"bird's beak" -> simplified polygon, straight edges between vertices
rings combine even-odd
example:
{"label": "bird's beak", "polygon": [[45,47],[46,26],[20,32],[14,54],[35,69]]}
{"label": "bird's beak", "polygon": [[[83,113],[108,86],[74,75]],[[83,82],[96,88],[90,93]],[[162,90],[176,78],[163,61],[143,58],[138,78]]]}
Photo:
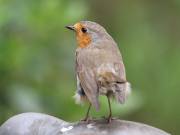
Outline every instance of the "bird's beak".
{"label": "bird's beak", "polygon": [[73,26],[65,26],[66,28],[71,30],[75,31],[75,27]]}

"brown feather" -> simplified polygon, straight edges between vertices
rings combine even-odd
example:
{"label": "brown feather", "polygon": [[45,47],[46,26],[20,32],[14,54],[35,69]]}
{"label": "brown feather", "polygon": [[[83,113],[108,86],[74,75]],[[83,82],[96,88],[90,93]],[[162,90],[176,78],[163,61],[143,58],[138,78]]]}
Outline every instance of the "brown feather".
{"label": "brown feather", "polygon": [[[78,47],[76,51],[76,69],[77,75],[79,78],[80,83],[84,91],[87,98],[93,106],[97,109],[99,109],[99,103],[98,98],[100,94],[107,95],[109,95],[110,92],[113,97],[115,97],[120,103],[124,103],[125,100],[129,91],[129,84],[126,79],[125,69],[122,58],[121,54],[117,45],[115,42],[107,32],[101,27],[94,23],[88,22],[84,22],[83,27],[87,27],[92,30],[95,30],[92,28],[96,28],[96,33],[98,33],[101,38],[96,38],[97,34],[95,37],[96,40],[92,39],[92,42],[89,42],[87,46],[83,47]],[[88,35],[92,38],[94,36]],[[99,26],[99,31],[98,29]]]}

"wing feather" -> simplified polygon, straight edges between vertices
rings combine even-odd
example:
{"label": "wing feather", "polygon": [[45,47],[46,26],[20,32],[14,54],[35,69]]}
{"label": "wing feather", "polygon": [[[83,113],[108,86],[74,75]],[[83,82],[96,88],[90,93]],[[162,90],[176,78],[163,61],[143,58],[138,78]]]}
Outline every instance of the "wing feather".
{"label": "wing feather", "polygon": [[90,61],[88,61],[88,55],[84,55],[86,54],[82,52],[83,53],[77,53],[76,51],[76,71],[80,81],[80,83],[85,93],[85,94],[90,102],[97,110],[99,109],[99,105],[98,96],[99,96],[98,92],[98,88],[97,83],[95,77],[95,72],[94,74],[93,69],[89,68]]}
{"label": "wing feather", "polygon": [[92,74],[92,71],[88,70],[83,71],[85,72],[79,72],[79,78],[81,81],[81,85],[83,88],[86,95],[88,99],[91,103],[97,110],[99,109],[98,94],[98,89],[97,84]]}

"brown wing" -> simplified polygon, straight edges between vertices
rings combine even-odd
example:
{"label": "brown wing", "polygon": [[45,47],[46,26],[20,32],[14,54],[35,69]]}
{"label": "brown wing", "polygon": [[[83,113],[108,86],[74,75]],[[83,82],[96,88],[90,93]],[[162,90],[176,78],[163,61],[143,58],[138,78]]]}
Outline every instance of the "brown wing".
{"label": "brown wing", "polygon": [[83,52],[79,52],[78,55],[76,52],[76,69],[78,77],[79,77],[80,83],[87,97],[90,102],[97,110],[99,109],[98,94],[98,87],[95,79],[95,75],[92,68],[89,67],[89,64],[91,64],[91,61],[89,60],[89,56],[87,55]]}
{"label": "brown wing", "polygon": [[104,75],[106,75],[102,77],[107,78],[107,82],[125,82],[126,80],[126,76],[125,69],[122,58],[120,51],[118,47],[115,42],[105,41],[101,41],[100,46],[97,46],[97,47],[99,50],[97,54],[96,53],[96,57],[95,61],[99,61],[97,62],[99,65],[97,67],[99,74]]}
{"label": "brown wing", "polygon": [[126,82],[126,76],[125,69],[124,65],[122,61],[117,62],[119,63],[114,63],[114,67],[116,72],[116,74],[114,74],[116,81],[117,82],[122,82],[120,83],[125,82]]}
{"label": "brown wing", "polygon": [[[128,94],[130,90],[130,86],[126,79],[125,67],[124,66],[123,62],[122,57],[118,48],[116,44],[106,42],[106,43],[102,44],[101,49],[101,50],[98,55],[98,56],[102,56],[100,58],[101,63],[97,71],[99,77],[99,81],[101,82],[99,87],[105,87],[109,90],[108,91],[112,91],[114,96],[118,102],[119,101],[120,103],[124,103]],[[101,89],[99,89],[100,93],[104,93],[104,95],[106,91],[101,91]],[[105,46],[105,44],[107,45],[108,44],[110,46]]]}

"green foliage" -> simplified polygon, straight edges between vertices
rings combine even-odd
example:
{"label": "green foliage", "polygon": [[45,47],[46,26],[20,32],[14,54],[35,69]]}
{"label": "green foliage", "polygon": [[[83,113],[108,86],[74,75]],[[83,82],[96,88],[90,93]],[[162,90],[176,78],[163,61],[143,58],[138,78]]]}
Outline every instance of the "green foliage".
{"label": "green foliage", "polygon": [[[72,97],[76,88],[76,80],[74,68],[74,52],[76,45],[74,35],[63,27],[69,24],[72,24],[80,20],[90,20],[95,21],[103,25],[119,44],[125,62],[128,80],[132,83],[133,92],[126,104],[121,106],[113,101],[113,114],[122,118],[143,122],[166,130],[174,134],[178,134],[178,129],[177,125],[180,125],[180,118],[179,97],[178,99],[180,85],[178,77],[180,73],[180,64],[179,59],[180,41],[179,37],[180,33],[180,19],[179,15],[180,9],[180,3],[177,1],[152,1],[148,0],[142,1],[106,1],[98,1],[94,0],[90,1],[86,1],[80,0],[76,1],[70,0],[13,0],[1,0],[0,3],[0,123],[2,123],[11,116],[20,113],[30,111],[47,113],[70,121],[74,121],[83,117],[87,108],[86,104],[82,107],[75,104]],[[106,98],[102,96],[101,101],[101,108],[100,112],[91,111],[94,116],[103,116],[108,114]]]}

